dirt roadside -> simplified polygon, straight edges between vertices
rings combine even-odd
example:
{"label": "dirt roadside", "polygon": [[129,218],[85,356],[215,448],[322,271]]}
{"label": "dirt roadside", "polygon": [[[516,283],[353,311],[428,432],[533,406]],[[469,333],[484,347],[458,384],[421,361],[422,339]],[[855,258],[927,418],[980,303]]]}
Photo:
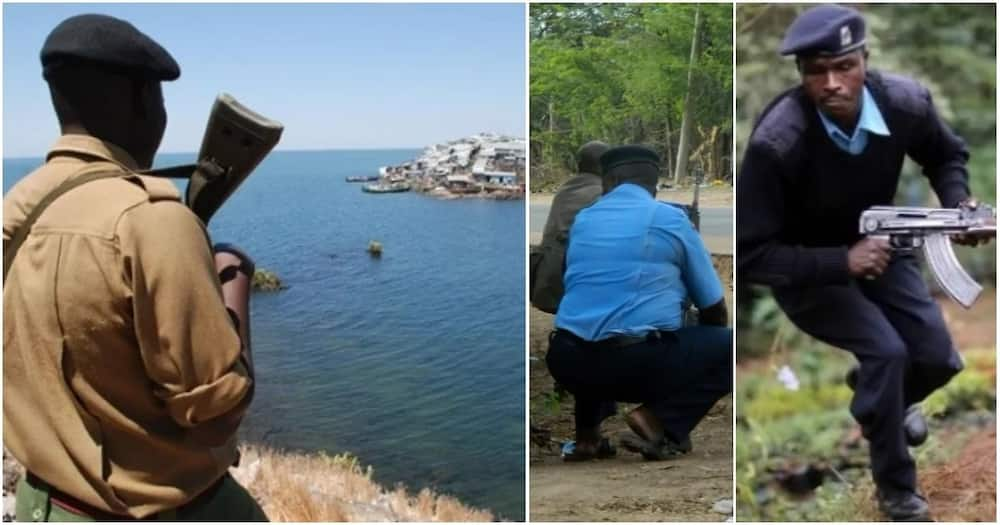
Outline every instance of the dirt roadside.
{"label": "dirt roadside", "polygon": [[[529,360],[531,424],[533,428],[530,450],[530,518],[534,521],[723,521],[728,517],[712,509],[716,501],[733,499],[733,473],[732,397],[728,396],[719,402],[691,435],[695,450],[687,456],[665,462],[644,462],[641,457],[620,449],[618,456],[612,459],[573,464],[562,463],[559,454],[559,443],[573,438],[572,399],[557,403],[552,402],[553,381],[543,361],[554,317],[531,307],[530,312]],[[628,430],[622,416],[632,405],[621,404],[618,415],[606,421],[603,426],[604,434],[614,439]],[[718,257],[715,263],[724,283],[731,283],[732,262],[730,257]],[[727,300],[732,304],[731,289]]]}

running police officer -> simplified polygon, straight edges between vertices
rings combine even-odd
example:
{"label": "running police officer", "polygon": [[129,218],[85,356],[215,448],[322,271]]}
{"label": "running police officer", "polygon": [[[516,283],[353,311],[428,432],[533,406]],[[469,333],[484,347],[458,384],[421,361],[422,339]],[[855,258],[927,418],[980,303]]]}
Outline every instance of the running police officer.
{"label": "running police officer", "polygon": [[3,234],[5,250],[36,206],[63,184],[102,172],[116,175],[86,182],[56,197],[34,222],[4,278],[4,445],[28,471],[16,490],[17,521],[57,521],[153,519],[212,521],[255,521],[267,519],[255,500],[226,473],[237,459],[236,430],[253,394],[253,375],[247,333],[247,302],[252,261],[233,248],[212,252],[203,224],[181,201],[171,181],[136,174],[151,165],[167,124],[160,82],[177,79],[181,71],[172,57],[158,44],[125,21],[102,15],[81,15],[65,20],[50,33],[41,51],[41,63],[62,132],[42,166],[16,184],[3,199]]}
{"label": "running police officer", "polygon": [[[963,369],[961,360],[953,345],[940,310],[931,296],[912,255],[892,254],[887,241],[861,237],[857,231],[858,217],[870,205],[892,205],[905,156],[919,163],[943,207],[977,206],[969,193],[966,144],[940,119],[927,89],[910,78],[868,69],[864,19],[854,8],[824,4],[803,12],[788,28],[781,47],[781,55],[794,55],[802,83],[782,94],[770,104],[757,123],[748,144],[737,185],[737,269],[741,279],[771,286],[778,304],[798,327],[819,340],[852,352],[861,363],[848,379],[856,391],[850,409],[869,441],[872,469],[881,510],[893,520],[928,520],[927,501],[918,493],[915,464],[906,446],[917,446],[926,439],[926,425],[916,404]],[[957,241],[974,245],[982,239],[966,237]]]}

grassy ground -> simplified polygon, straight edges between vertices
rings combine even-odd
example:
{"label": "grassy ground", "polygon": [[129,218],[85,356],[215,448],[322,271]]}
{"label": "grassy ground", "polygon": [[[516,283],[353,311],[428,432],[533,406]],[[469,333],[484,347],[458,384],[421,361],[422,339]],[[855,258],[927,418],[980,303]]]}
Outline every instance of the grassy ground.
{"label": "grassy ground", "polygon": [[[787,327],[764,358],[740,363],[737,368],[736,409],[737,520],[744,521],[875,521],[882,519],[873,503],[874,488],[870,480],[867,444],[847,409],[851,394],[842,379],[854,360],[848,353],[822,345]],[[943,301],[944,313],[966,364],[967,369],[922,404],[931,424],[931,437],[925,445],[912,450],[918,464],[921,488],[929,499],[934,517],[940,521],[995,521],[995,295],[992,291],[972,311],[964,312]],[[795,372],[801,384],[798,391],[789,390],[777,380],[777,372],[786,365]],[[821,482],[814,491],[808,490],[810,479]]]}

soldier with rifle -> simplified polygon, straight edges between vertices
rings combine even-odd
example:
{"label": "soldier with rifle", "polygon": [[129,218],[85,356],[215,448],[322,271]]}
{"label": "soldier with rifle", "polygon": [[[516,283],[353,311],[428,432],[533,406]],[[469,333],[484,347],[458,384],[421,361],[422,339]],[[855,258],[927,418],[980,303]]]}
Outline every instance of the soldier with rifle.
{"label": "soldier with rifle", "polygon": [[807,9],[787,28],[780,54],[794,56],[802,83],[778,96],[758,120],[750,138],[737,183],[737,271],[740,279],[771,286],[776,301],[796,326],[817,339],[852,352],[861,365],[850,372],[847,382],[856,390],[850,408],[870,444],[871,465],[881,511],[893,520],[928,520],[930,515],[927,503],[918,490],[915,464],[907,447],[920,445],[927,437],[926,424],[917,404],[962,370],[962,362],[953,345],[940,309],[932,298],[913,255],[899,246],[879,222],[902,215],[876,207],[859,228],[862,213],[872,207],[892,205],[905,156],[911,157],[923,170],[942,205],[969,219],[961,230],[939,228],[961,244],[975,245],[995,236],[995,229],[977,227],[980,204],[969,194],[966,144],[941,120],[926,88],[910,78],[868,69],[864,19],[858,11],[844,6],[824,5]]}
{"label": "soldier with rifle", "polygon": [[[70,521],[158,519],[173,521],[267,521],[261,507],[227,472],[238,460],[235,434],[254,392],[254,372],[250,350],[248,300],[253,261],[230,245],[211,246],[204,223],[277,141],[281,126],[258,119],[230,99],[220,98],[212,115],[198,165],[148,172],[165,130],[166,114],[160,82],[178,79],[179,66],[161,46],[127,22],[104,15],[81,15],[64,20],[47,37],[40,56],[62,133],[40,167],[16,184],[3,199],[4,279],[4,445],[27,470],[16,491],[17,521]],[[186,207],[173,183],[153,175],[190,177]]]}

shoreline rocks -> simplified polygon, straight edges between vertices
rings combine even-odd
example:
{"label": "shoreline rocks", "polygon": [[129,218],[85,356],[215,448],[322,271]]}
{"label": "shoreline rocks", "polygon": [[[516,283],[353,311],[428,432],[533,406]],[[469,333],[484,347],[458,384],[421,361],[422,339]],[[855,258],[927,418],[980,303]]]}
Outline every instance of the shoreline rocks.
{"label": "shoreline rocks", "polygon": [[283,283],[276,273],[265,269],[256,269],[251,282],[251,289],[254,291],[271,292],[283,290],[287,288]]}

